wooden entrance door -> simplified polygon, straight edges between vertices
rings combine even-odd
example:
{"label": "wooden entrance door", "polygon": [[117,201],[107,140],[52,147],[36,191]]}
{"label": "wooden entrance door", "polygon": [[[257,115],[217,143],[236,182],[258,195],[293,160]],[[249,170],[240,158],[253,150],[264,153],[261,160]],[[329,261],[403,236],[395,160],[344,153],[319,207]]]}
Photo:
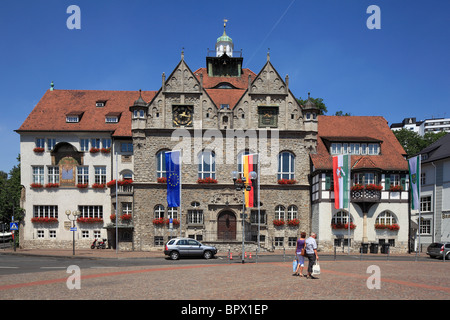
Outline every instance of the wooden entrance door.
{"label": "wooden entrance door", "polygon": [[234,213],[230,211],[224,211],[219,214],[218,221],[218,240],[235,240],[236,238],[236,217]]}

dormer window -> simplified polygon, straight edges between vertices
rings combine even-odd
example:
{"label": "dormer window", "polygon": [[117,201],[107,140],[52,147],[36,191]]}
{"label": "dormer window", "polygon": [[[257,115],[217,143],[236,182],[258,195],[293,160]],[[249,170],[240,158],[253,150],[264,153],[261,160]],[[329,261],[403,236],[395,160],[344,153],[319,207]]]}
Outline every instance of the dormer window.
{"label": "dormer window", "polygon": [[364,155],[380,155],[380,143],[344,143],[334,142],[336,143],[331,143],[330,152],[332,155],[341,154]]}
{"label": "dormer window", "polygon": [[67,117],[66,115],[66,122],[69,123],[78,123],[79,121],[79,116],[72,115],[68,115]]}
{"label": "dormer window", "polygon": [[106,118],[105,122],[108,123],[117,123],[118,121],[118,117],[116,116],[106,116]]}
{"label": "dormer window", "polygon": [[100,100],[96,101],[96,107],[104,107],[106,104],[106,100]]}
{"label": "dormer window", "polygon": [[83,114],[83,112],[81,111],[73,111],[66,114],[66,123],[76,123],[80,122],[81,118]]}
{"label": "dormer window", "polygon": [[106,113],[105,122],[108,123],[118,123],[121,113],[119,112],[111,112],[107,114]]}

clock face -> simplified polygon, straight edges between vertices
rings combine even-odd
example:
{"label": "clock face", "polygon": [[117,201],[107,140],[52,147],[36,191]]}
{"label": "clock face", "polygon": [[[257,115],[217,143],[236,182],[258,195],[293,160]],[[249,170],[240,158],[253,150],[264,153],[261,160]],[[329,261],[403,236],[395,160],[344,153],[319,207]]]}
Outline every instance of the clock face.
{"label": "clock face", "polygon": [[192,126],[193,120],[193,106],[177,105],[178,106],[173,106],[173,125],[176,126]]}

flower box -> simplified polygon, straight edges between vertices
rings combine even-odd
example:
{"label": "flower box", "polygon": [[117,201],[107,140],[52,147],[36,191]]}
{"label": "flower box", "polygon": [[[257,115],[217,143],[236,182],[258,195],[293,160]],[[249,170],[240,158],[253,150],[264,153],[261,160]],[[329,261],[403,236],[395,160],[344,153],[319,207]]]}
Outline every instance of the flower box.
{"label": "flower box", "polygon": [[45,186],[45,188],[59,188],[60,184],[59,186],[59,183],[47,183]]}
{"label": "flower box", "polygon": [[105,183],[94,183],[92,186],[92,188],[97,189],[104,189],[106,185]]}
{"label": "flower box", "polygon": [[386,229],[393,231],[398,231],[400,227],[399,226],[398,224],[391,224],[393,225],[387,224],[375,224],[375,229],[381,230]]}
{"label": "flower box", "polygon": [[[341,229],[346,229],[346,231],[349,227],[348,223],[342,224],[344,223],[341,223],[337,224],[333,224],[331,225],[332,229],[336,230]],[[356,228],[356,225],[354,223],[350,223],[350,230],[352,230]]]}
{"label": "flower box", "polygon": [[77,222],[80,223],[103,223],[103,219],[101,218],[96,218],[88,217],[90,218],[79,217],[78,219],[77,217]]}
{"label": "flower box", "polygon": [[157,218],[153,219],[153,224],[156,225],[164,225],[165,223],[165,219],[163,218]]}
{"label": "flower box", "polygon": [[39,183],[31,183],[30,186],[32,188],[43,188],[43,185]]}
{"label": "flower box", "polygon": [[215,179],[208,177],[204,178],[199,178],[197,181],[197,183],[202,184],[216,184],[218,181]]}
{"label": "flower box", "polygon": [[395,186],[390,186],[390,189],[388,189],[392,192],[398,192],[403,191],[403,187],[401,185],[397,185]]}
{"label": "flower box", "polygon": [[[124,180],[121,180],[117,181],[117,185],[119,186],[123,186],[130,185],[134,182],[133,181],[132,179],[128,179]],[[116,181],[115,179],[110,181],[105,185],[110,188],[115,187],[116,183]]]}
{"label": "flower box", "polygon": [[285,221],[281,219],[277,219],[273,220],[273,222],[274,226],[283,226],[285,225]]}
{"label": "flower box", "polygon": [[115,222],[116,219],[116,215],[115,214],[111,214],[110,216],[110,220]]}
{"label": "flower box", "polygon": [[101,147],[100,152],[104,154],[109,154],[111,152],[111,148],[102,148]]}
{"label": "flower box", "polygon": [[365,185],[365,187],[366,190],[380,191],[384,188],[380,185],[373,184],[369,184]]}
{"label": "flower box", "polygon": [[[176,226],[180,224],[180,221],[177,219],[172,219],[172,224]],[[170,224],[170,219],[168,218],[165,220],[165,224],[168,225]]]}
{"label": "flower box", "polygon": [[157,183],[167,183],[167,178],[165,177],[158,177],[157,179]]}
{"label": "flower box", "polygon": [[36,147],[32,150],[36,153],[42,153],[46,150],[44,148],[40,147]]}
{"label": "flower box", "polygon": [[91,153],[95,154],[99,152],[101,150],[98,148],[93,147],[88,151]]}
{"label": "flower box", "polygon": [[36,223],[54,223],[58,222],[58,219],[53,217],[33,217],[32,219],[31,217],[31,222]]}
{"label": "flower box", "polygon": [[294,179],[281,179],[276,182],[279,184],[295,184],[298,182]]}
{"label": "flower box", "polygon": [[351,191],[360,191],[364,189],[364,186],[360,184],[356,184],[351,187]]}
{"label": "flower box", "polygon": [[119,218],[123,221],[130,221],[132,219],[132,215],[130,214],[124,214]]}
{"label": "flower box", "polygon": [[83,189],[88,188],[88,184],[86,183],[87,184],[79,183],[75,186],[77,186],[77,188]]}
{"label": "flower box", "polygon": [[291,219],[293,220],[288,220],[287,223],[289,226],[298,226],[300,223],[299,219]]}

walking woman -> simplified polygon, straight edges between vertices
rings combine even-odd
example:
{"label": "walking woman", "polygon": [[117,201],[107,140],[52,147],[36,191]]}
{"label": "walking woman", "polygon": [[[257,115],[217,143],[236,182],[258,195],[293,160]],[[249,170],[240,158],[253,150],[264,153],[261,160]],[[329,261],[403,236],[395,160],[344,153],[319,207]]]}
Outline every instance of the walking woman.
{"label": "walking woman", "polygon": [[[306,239],[306,233],[302,231],[300,237],[297,241],[296,251],[297,267],[295,273],[292,275],[296,276],[300,276],[302,277],[307,275],[303,275],[304,261],[304,257],[302,254],[302,249],[305,249]],[[303,250],[304,254],[305,250]]]}

